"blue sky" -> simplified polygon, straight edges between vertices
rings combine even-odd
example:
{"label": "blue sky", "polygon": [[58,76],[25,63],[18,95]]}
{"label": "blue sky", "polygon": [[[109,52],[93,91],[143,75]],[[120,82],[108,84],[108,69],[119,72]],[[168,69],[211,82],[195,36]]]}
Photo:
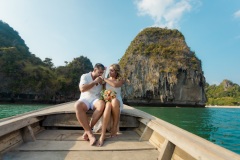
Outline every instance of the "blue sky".
{"label": "blue sky", "polygon": [[7,23],[17,31],[30,49],[30,52],[43,60],[47,57],[52,59],[55,66],[65,65],[64,61],[72,61],[73,59],[82,55],[88,57],[93,64],[100,62],[107,66],[118,61],[124,54],[131,42],[142,29],[153,26],[166,27],[180,30],[185,37],[187,44],[202,62],[204,74],[207,82],[211,84],[219,84],[223,79],[228,79],[235,83],[240,84],[240,52],[240,0],[0,0],[0,19]]}

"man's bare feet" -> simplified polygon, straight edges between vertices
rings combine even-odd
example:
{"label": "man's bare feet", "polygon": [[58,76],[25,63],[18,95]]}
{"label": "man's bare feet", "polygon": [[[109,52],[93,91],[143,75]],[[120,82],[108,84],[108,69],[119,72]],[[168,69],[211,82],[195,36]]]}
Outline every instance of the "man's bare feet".
{"label": "man's bare feet", "polygon": [[83,139],[87,141],[89,140],[88,136],[86,132],[84,132],[84,134],[82,136]]}
{"label": "man's bare feet", "polygon": [[90,143],[91,146],[94,145],[95,141],[96,143],[96,137],[95,139],[94,135],[89,135],[91,136],[88,136]]}
{"label": "man's bare feet", "polygon": [[104,139],[104,136],[100,136],[100,137],[97,143],[97,146],[100,147],[103,145],[105,137]]}

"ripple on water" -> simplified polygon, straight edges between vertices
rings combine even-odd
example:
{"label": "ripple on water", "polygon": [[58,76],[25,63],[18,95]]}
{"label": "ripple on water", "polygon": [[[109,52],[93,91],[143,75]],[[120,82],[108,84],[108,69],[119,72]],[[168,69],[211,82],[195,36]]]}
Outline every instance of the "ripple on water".
{"label": "ripple on water", "polygon": [[10,117],[21,114],[31,111],[36,110],[47,107],[50,105],[42,104],[29,104],[25,105],[21,104],[0,104],[0,119],[1,119],[5,118]]}
{"label": "ripple on water", "polygon": [[168,122],[173,124],[190,132],[221,146],[239,154],[240,154],[240,108],[175,108],[153,107],[136,107],[139,109],[149,113]]}

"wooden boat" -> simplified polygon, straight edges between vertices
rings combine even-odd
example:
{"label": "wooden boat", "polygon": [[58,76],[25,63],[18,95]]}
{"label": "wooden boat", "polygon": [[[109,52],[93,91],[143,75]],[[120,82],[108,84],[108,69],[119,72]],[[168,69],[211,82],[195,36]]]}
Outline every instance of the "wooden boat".
{"label": "wooden boat", "polygon": [[[126,159],[149,160],[153,159],[168,160],[240,160],[240,155],[219,146],[164,121],[146,113],[125,105],[121,115],[120,125],[121,133],[116,137],[107,139],[102,147],[90,146],[88,142],[81,139],[83,131],[76,119],[73,102],[50,107],[42,110],[29,113],[11,118],[4,119],[0,121],[0,143],[1,159],[8,160],[48,159],[55,160],[68,159],[72,160],[77,159],[108,159],[121,160]],[[92,115],[90,111],[89,117]],[[98,133],[95,137],[99,137]]]}

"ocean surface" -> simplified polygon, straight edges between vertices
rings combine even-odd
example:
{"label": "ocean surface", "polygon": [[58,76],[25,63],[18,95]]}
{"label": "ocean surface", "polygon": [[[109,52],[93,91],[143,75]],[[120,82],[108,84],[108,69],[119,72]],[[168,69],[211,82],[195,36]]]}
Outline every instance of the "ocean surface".
{"label": "ocean surface", "polygon": [[[236,153],[240,154],[240,108],[186,108],[152,107],[138,107],[140,106],[134,108],[136,108],[146,112],[157,117],[175,125],[197,135],[232,151]],[[16,115],[21,114],[35,110],[42,109],[51,105],[36,105],[30,104],[26,105],[16,104],[0,104],[0,119]]]}
{"label": "ocean surface", "polygon": [[42,109],[46,107],[47,107],[51,106],[47,104],[0,104],[0,119],[1,119],[5,118],[10,117],[21,114],[32,111]]}
{"label": "ocean surface", "polygon": [[148,113],[177,126],[199,136],[221,146],[230,150],[236,153],[240,154],[240,108],[174,108],[152,107],[135,107]]}

